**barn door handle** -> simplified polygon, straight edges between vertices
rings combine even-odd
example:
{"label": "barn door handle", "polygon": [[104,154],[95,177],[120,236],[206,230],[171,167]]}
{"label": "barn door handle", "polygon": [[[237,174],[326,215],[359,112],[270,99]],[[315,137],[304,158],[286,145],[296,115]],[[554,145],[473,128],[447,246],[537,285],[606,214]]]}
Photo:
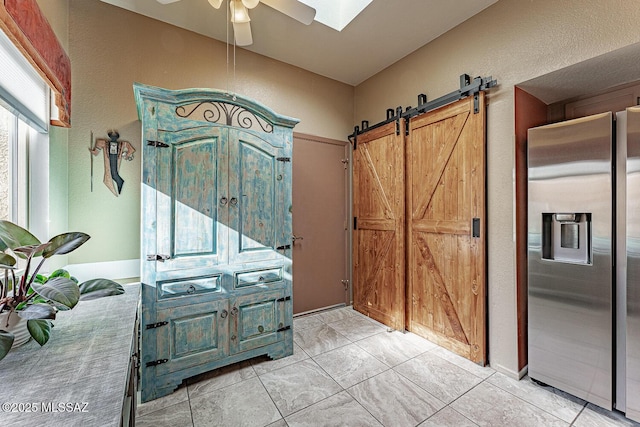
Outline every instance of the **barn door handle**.
{"label": "barn door handle", "polygon": [[481,237],[480,236],[480,218],[473,218],[472,223],[472,237],[477,238]]}

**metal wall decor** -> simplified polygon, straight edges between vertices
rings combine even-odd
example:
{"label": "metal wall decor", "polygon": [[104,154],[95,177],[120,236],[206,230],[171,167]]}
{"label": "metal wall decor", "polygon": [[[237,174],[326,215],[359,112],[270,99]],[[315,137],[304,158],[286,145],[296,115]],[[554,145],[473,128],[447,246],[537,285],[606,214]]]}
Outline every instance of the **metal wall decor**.
{"label": "metal wall decor", "polygon": [[121,193],[124,181],[119,172],[122,159],[129,161],[133,160],[135,151],[136,151],[128,141],[119,141],[120,134],[115,130],[110,130],[107,132],[109,139],[100,138],[95,140],[95,145],[93,145],[93,132],[91,132],[91,142],[92,146],[89,149],[91,153],[91,191],[93,191],[93,156],[97,156],[99,151],[103,151],[104,165],[104,171],[103,182],[112,193],[117,197]]}
{"label": "metal wall decor", "polygon": [[175,107],[176,116],[183,118],[188,118],[194,120],[203,120],[212,123],[216,123],[231,126],[260,131],[267,133],[273,133],[273,126],[268,122],[254,113],[241,106],[230,103],[222,102],[213,102],[207,101],[194,104]]}

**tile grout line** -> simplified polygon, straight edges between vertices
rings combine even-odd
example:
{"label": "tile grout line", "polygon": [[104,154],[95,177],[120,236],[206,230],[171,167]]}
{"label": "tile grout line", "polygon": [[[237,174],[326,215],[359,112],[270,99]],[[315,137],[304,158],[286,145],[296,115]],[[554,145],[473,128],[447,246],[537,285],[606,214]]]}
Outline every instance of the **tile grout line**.
{"label": "tile grout line", "polygon": [[[542,407],[537,404],[524,399],[504,388],[499,385],[488,382],[492,385],[527,403],[544,412],[550,415],[555,417],[564,422],[568,422],[572,426],[589,402],[584,401],[581,405],[582,407],[574,419],[570,422],[566,421],[562,419],[545,408]],[[544,392],[553,394],[557,397],[558,395],[552,391],[545,390],[544,388],[541,388]],[[547,386],[556,390],[563,391],[551,386]],[[572,401],[562,396],[559,396],[567,400]],[[568,393],[571,397],[578,398]],[[522,379],[517,382],[523,381]]]}

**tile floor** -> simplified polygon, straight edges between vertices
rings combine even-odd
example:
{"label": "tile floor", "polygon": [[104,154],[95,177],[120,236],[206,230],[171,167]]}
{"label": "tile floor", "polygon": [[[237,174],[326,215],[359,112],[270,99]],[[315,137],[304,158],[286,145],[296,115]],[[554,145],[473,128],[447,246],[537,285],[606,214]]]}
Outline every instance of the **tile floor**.
{"label": "tile floor", "polygon": [[190,379],[169,396],[139,405],[136,425],[141,427],[266,426],[272,427],[325,426],[381,426],[392,427],[415,426],[546,426],[604,427],[613,426],[640,426],[619,414],[606,411],[552,388],[535,385],[528,378],[516,381],[488,367],[483,368],[411,333],[389,332],[386,327],[346,307],[294,318],[294,355],[278,360],[258,358],[227,367]]}

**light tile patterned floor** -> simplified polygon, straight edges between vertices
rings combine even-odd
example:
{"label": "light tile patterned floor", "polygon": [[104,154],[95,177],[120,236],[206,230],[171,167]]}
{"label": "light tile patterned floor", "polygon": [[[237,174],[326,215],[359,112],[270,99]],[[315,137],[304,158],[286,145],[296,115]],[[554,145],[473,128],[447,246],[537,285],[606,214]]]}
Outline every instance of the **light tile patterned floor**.
{"label": "light tile patterned floor", "polygon": [[486,367],[479,366],[411,333],[388,332],[387,328],[347,307],[301,317],[294,319],[294,356],[272,361],[265,357],[243,362],[192,378],[169,396],[139,405],[136,425],[158,427],[252,426],[259,427],[376,426],[392,427],[479,426],[560,426],[593,427],[639,426],[618,413],[608,412],[555,389],[536,385],[527,378],[517,381]]}

